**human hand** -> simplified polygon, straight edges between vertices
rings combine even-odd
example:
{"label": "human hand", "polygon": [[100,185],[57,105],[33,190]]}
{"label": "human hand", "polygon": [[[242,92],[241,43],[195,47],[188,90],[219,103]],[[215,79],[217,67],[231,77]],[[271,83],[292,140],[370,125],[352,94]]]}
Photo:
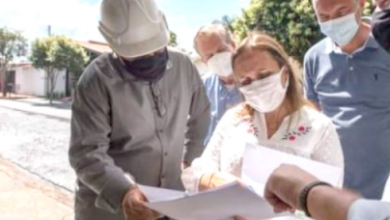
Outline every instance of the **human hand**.
{"label": "human hand", "polygon": [[202,191],[219,187],[220,186],[237,181],[240,181],[240,179],[233,175],[228,173],[219,172],[215,172],[217,173],[207,174],[203,175],[200,181],[200,183],[199,190]]}
{"label": "human hand", "polygon": [[126,220],[153,220],[157,219],[162,216],[158,213],[146,207],[145,203],[148,202],[146,198],[138,188],[133,188],[128,191],[123,200],[122,205]]}
{"label": "human hand", "polygon": [[303,189],[309,184],[318,180],[314,177],[296,166],[288,165],[283,165],[276,169],[273,173],[267,182],[264,195],[266,200],[274,207],[274,211],[277,213],[288,211],[293,211],[299,208],[299,197]]}

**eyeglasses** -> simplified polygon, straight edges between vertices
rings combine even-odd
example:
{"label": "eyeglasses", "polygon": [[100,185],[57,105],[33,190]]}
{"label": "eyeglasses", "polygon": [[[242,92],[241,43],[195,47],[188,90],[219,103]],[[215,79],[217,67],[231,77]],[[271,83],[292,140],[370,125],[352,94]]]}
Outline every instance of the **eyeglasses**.
{"label": "eyeglasses", "polygon": [[155,83],[150,83],[150,86],[154,102],[155,106],[159,116],[162,117],[163,117],[166,115],[167,111],[167,109],[162,99],[161,92],[161,91],[157,84]]}

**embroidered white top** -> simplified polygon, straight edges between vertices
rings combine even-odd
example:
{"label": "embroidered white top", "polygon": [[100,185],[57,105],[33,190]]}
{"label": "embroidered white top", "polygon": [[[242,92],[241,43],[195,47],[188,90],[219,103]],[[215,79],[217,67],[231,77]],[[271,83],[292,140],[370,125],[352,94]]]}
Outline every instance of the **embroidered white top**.
{"label": "embroidered white top", "polygon": [[264,115],[257,113],[253,116],[242,117],[237,114],[242,110],[243,105],[241,105],[227,112],[218,125],[209,143],[202,156],[194,161],[190,167],[183,171],[182,178],[184,184],[187,190],[191,192],[197,192],[200,178],[206,173],[221,172],[227,172],[241,178],[241,171],[243,155],[245,149],[246,143],[252,143],[289,153],[342,168],[344,167],[344,161],[343,154],[338,136],[331,120],[316,110],[305,106],[293,114],[285,118],[276,133],[269,140],[268,138]]}

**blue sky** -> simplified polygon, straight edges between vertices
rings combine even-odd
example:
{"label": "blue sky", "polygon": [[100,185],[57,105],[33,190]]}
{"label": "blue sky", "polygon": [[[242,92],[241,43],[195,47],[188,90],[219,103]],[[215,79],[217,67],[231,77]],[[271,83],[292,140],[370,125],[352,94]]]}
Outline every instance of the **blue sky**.
{"label": "blue sky", "polygon": [[[101,0],[0,0],[0,27],[6,26],[15,30],[22,31],[30,40],[47,35],[47,26],[51,25],[53,34],[63,34],[68,36],[77,40],[93,40],[104,41],[97,29],[97,25],[99,18],[100,4]],[[232,16],[241,14],[241,8],[249,6],[250,0],[156,0],[157,3],[165,13],[167,17],[170,29],[178,35],[178,41],[180,46],[189,50],[192,48],[193,37],[200,26],[207,24],[226,15]]]}

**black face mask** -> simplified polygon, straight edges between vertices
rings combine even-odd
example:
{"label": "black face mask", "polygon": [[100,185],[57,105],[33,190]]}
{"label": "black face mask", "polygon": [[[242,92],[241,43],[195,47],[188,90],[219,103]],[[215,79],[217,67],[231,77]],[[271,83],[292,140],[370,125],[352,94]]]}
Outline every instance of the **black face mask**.
{"label": "black face mask", "polygon": [[390,9],[388,9],[383,11],[375,13],[373,16],[372,25],[373,30],[373,34],[378,43],[387,51],[390,53]]}
{"label": "black face mask", "polygon": [[163,76],[166,70],[166,68],[169,58],[167,49],[164,49],[164,51],[155,55],[148,57],[137,59],[133,61],[127,61],[122,59],[122,64],[123,62],[124,66],[129,73],[142,80],[144,80],[150,82],[155,82],[161,79]]}

